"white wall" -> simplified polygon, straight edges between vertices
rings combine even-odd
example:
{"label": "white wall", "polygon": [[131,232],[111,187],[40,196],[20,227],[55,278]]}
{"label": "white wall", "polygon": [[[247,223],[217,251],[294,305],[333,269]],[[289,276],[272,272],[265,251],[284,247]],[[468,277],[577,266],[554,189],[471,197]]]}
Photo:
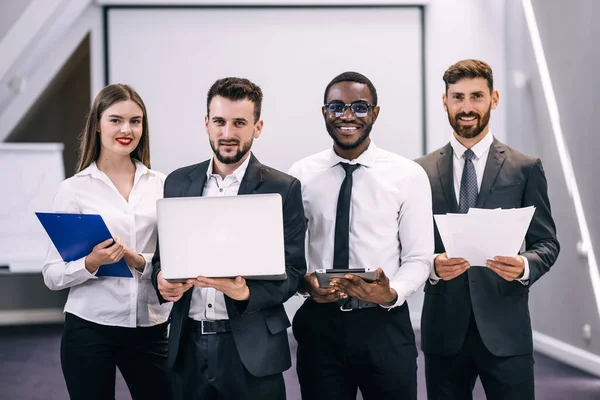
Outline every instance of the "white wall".
{"label": "white wall", "polygon": [[23,13],[28,6],[32,0],[2,0],[0,3],[0,40],[1,40]]}
{"label": "white wall", "polygon": [[[207,91],[215,80],[227,76],[239,76],[251,79],[262,87],[264,94],[262,117],[265,123],[262,135],[252,147],[262,162],[285,172],[294,161],[331,147],[331,141],[325,129],[321,109],[324,89],[330,80],[343,71],[354,70],[363,73],[373,81],[377,89],[381,111],[371,135],[379,146],[411,158],[420,156],[422,148],[422,76],[421,16],[418,8],[267,8],[111,9],[109,13],[109,70],[111,83],[128,82],[139,91],[147,106],[150,123],[152,162],[154,167],[166,173],[184,165],[200,162],[212,156],[204,126]],[[134,54],[130,43],[135,43]]]}
{"label": "white wall", "polygon": [[502,103],[509,100],[503,96],[506,87],[505,46],[505,30],[504,26],[505,0],[432,0],[427,7],[426,27],[426,54],[427,60],[426,79],[428,151],[432,151],[444,145],[450,139],[451,129],[442,106],[442,95],[445,89],[442,77],[446,69],[457,61],[470,58],[483,60],[490,64],[494,73],[494,85],[501,95],[498,108],[492,112],[491,127],[493,134],[502,141],[506,139],[506,108]]}

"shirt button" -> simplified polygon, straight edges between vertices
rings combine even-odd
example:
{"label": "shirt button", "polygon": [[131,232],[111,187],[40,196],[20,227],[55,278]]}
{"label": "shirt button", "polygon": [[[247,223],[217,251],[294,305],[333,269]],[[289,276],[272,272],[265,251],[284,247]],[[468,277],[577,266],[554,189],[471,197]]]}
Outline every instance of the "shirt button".
{"label": "shirt button", "polygon": [[223,192],[223,188],[221,188],[220,187],[219,192]]}
{"label": "shirt button", "polygon": [[212,308],[212,304],[208,304],[208,308]]}

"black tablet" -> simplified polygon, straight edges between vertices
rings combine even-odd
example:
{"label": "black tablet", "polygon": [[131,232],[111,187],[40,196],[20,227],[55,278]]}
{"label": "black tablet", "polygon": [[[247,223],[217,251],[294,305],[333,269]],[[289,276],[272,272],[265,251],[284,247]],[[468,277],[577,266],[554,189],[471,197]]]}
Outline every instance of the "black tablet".
{"label": "black tablet", "polygon": [[320,269],[315,271],[316,276],[320,287],[325,288],[330,287],[330,281],[332,277],[344,278],[344,275],[349,274],[355,275],[368,282],[372,282],[376,280],[377,276],[376,269],[366,269],[362,268],[360,269]]}

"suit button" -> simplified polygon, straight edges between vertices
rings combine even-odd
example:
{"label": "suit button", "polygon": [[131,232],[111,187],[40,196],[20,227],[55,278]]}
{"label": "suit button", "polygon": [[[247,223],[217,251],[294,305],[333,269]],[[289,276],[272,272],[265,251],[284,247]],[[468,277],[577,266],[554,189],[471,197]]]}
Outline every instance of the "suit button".
{"label": "suit button", "polygon": [[212,304],[208,304],[208,308],[212,308]]}

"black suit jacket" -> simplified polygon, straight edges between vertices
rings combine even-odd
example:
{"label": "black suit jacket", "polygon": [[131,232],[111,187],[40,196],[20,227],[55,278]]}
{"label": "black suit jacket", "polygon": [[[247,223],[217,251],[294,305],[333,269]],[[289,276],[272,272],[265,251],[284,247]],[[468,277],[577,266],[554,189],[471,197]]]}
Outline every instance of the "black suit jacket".
{"label": "black suit jacket", "polygon": [[[501,278],[489,268],[473,266],[464,274],[450,281],[440,281],[432,286],[428,281],[425,286],[425,295],[421,326],[422,348],[425,353],[440,355],[452,355],[457,353],[461,347],[467,331],[471,310],[474,315],[481,338],[489,351],[496,356],[511,356],[533,352],[531,325],[528,304],[529,288],[554,264],[559,253],[559,247],[547,191],[547,183],[540,159],[525,155],[494,139],[490,149],[476,207],[490,209],[535,206],[536,210],[525,238],[525,252],[520,254],[528,260],[530,271],[529,284],[525,285],[517,281],[510,282]],[[416,160],[427,171],[432,189],[434,214],[457,213],[458,209],[453,180],[453,149],[449,143],[444,147]],[[436,226],[435,231],[435,252],[442,254],[445,250]]]}
{"label": "black suit jacket", "polygon": [[[291,176],[261,164],[252,154],[239,190],[238,195],[268,193],[278,193],[282,196],[283,210],[285,257],[287,279],[280,281],[247,280],[247,284],[250,290],[250,299],[246,301],[237,301],[225,296],[226,306],[237,350],[244,365],[251,374],[259,377],[281,372],[291,367],[291,360],[287,332],[290,322],[284,310],[283,303],[296,293],[299,283],[306,272],[305,245],[306,220],[304,215],[300,182]],[[183,197],[202,196],[206,180],[209,161],[179,169],[169,174],[165,182],[164,197]],[[169,338],[168,363],[170,368],[175,368],[179,351],[186,336],[187,320],[193,290],[190,289],[173,305]],[[157,288],[157,275],[161,270],[159,245],[152,260],[153,268],[152,281],[161,302],[165,302]],[[256,233],[260,234],[259,226]]]}

